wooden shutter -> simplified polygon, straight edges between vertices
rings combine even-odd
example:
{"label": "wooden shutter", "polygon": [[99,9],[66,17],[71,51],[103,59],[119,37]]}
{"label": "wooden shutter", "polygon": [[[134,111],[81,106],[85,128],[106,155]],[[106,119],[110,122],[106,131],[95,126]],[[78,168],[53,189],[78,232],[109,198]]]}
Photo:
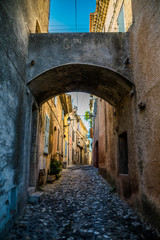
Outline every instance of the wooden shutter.
{"label": "wooden shutter", "polygon": [[67,141],[65,139],[65,156],[67,156]]}
{"label": "wooden shutter", "polygon": [[47,154],[48,154],[49,140],[49,121],[50,121],[48,116],[46,113],[45,118],[45,129],[44,144],[44,153]]}

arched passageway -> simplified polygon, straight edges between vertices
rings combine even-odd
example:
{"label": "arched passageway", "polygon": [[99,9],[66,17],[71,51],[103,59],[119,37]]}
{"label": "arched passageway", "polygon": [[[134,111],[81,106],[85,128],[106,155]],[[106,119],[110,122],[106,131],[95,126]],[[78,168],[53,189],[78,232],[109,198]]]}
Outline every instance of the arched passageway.
{"label": "arched passageway", "polygon": [[[116,108],[122,100],[122,99],[126,97],[134,86],[134,84],[129,80],[121,74],[108,68],[103,67],[91,64],[70,63],[70,64],[61,65],[50,69],[37,76],[28,82],[28,85],[34,97],[39,105],[44,103],[53,97],[67,92],[74,92],[76,91],[89,93],[97,96],[103,99]],[[97,157],[98,159],[98,152]],[[35,166],[32,167],[35,168]]]}
{"label": "arched passageway", "polygon": [[110,69],[94,65],[88,64],[65,64],[67,65],[62,65],[48,70],[37,76],[27,83],[33,95],[39,104],[43,103],[54,96],[60,94],[67,92],[76,91],[87,92],[95,95],[109,102],[111,105],[116,106],[120,101],[133,87],[133,83],[122,75]]}

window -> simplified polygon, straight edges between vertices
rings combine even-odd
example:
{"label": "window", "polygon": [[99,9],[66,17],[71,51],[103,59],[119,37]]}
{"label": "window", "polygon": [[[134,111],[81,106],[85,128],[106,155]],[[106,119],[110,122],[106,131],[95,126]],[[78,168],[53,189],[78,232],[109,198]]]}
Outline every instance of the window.
{"label": "window", "polygon": [[72,130],[72,140],[74,143],[74,130]]}
{"label": "window", "polygon": [[44,145],[44,153],[47,154],[48,154],[49,140],[49,121],[50,121],[48,116],[46,113],[45,118],[45,130]]}
{"label": "window", "polygon": [[56,107],[57,105],[57,95],[54,99],[54,103]]}
{"label": "window", "polygon": [[85,153],[87,153],[87,147],[85,143]]}
{"label": "window", "polygon": [[105,117],[105,149],[107,153],[107,113],[106,104],[105,102],[105,108],[104,109],[105,113],[104,111]]}
{"label": "window", "polygon": [[65,139],[65,158],[67,155],[67,141]]}
{"label": "window", "polygon": [[17,200],[16,187],[13,187],[11,190],[10,205],[10,210],[12,214],[16,211],[16,204]]}
{"label": "window", "polygon": [[74,161],[74,149],[72,149],[72,161]]}
{"label": "window", "polygon": [[80,132],[80,123],[78,121],[78,129]]}
{"label": "window", "polygon": [[128,174],[128,153],[127,138],[127,132],[124,133],[120,135],[119,136],[119,173],[122,174]]}
{"label": "window", "polygon": [[121,32],[125,32],[125,28],[124,13],[124,6],[123,4],[119,13],[119,15],[117,20],[118,24],[118,31]]}
{"label": "window", "polygon": [[64,120],[64,110],[62,108],[62,120]]}
{"label": "window", "polygon": [[97,110],[97,99],[95,99],[94,106],[94,116],[96,116]]}
{"label": "window", "polygon": [[59,151],[59,142],[60,134],[60,130],[58,128],[58,132],[57,143],[57,151]]}

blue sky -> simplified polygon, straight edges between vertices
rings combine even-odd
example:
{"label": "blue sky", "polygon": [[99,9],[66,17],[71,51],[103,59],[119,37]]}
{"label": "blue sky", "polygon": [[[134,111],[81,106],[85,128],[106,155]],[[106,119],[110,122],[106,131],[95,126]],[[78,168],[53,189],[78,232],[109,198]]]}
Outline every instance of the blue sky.
{"label": "blue sky", "polygon": [[69,92],[71,93],[67,93],[71,95],[72,99],[72,105],[73,107],[76,106],[78,107],[78,111],[77,112],[79,116],[80,114],[80,116],[88,131],[89,131],[89,121],[87,121],[84,119],[84,115],[86,111],[89,111],[89,106],[90,94],[85,93],[81,92]]}
{"label": "blue sky", "polygon": [[77,32],[89,32],[89,17],[90,13],[95,11],[96,5],[96,0],[51,0],[50,7],[50,17],[49,28],[49,32],[76,32],[75,21],[76,17],[75,16],[75,2],[77,2]]}

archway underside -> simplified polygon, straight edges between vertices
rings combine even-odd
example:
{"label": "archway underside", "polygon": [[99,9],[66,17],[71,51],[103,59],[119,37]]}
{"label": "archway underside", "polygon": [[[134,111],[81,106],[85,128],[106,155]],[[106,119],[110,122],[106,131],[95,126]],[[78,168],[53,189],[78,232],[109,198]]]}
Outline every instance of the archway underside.
{"label": "archway underside", "polygon": [[77,91],[82,92],[86,92],[97,96],[104,99],[112,105],[116,106],[119,102],[133,87],[133,83],[120,74],[109,69],[97,66],[92,65],[80,64],[66,64],[68,65],[63,65],[49,70],[43,73],[32,80],[28,84],[29,87],[33,95],[39,104],[43,103],[54,96],[57,95],[68,92]]}

